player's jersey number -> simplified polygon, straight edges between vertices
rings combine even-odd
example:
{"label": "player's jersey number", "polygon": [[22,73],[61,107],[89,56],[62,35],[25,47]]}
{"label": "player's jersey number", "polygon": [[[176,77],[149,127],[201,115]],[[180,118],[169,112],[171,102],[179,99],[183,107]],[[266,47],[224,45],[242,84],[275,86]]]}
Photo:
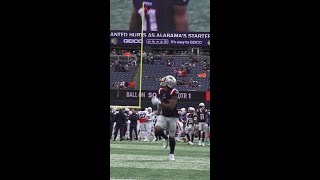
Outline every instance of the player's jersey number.
{"label": "player's jersey number", "polygon": [[[156,18],[156,9],[148,9],[147,13],[145,14],[144,21],[144,31],[147,31],[147,26],[149,26],[150,30],[153,31],[158,31],[158,28]],[[143,8],[140,8],[138,12],[142,18],[143,12]],[[149,17],[149,22],[147,22],[146,16],[148,15]]]}

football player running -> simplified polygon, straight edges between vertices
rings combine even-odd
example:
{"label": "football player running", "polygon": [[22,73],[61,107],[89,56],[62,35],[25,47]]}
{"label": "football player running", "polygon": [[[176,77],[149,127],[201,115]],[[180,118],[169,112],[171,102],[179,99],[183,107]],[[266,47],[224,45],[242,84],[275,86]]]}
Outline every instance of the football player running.
{"label": "football player running", "polygon": [[[197,114],[198,130],[199,142],[199,146],[205,146],[204,142],[206,127],[207,129],[208,115],[208,111],[209,110],[205,109],[205,105],[204,103],[200,103],[199,106],[199,110],[198,108],[196,112]],[[201,139],[202,136],[202,141]]]}
{"label": "football player running", "polygon": [[[151,101],[153,105],[157,105],[158,109],[158,112],[160,112],[160,114],[157,118],[157,122],[155,126],[155,131],[156,135],[160,135],[161,136],[165,139],[163,148],[166,149],[168,146],[169,140],[170,142],[170,149],[169,160],[175,160],[174,153],[175,146],[176,142],[175,140],[176,130],[176,124],[178,120],[179,116],[177,109],[178,98],[178,94],[179,94],[178,90],[174,88],[177,84],[176,80],[173,76],[169,75],[167,76],[166,76],[160,80],[160,90],[159,88],[157,97],[153,97]],[[169,139],[167,136],[164,132],[164,128],[165,129],[169,131]]]}

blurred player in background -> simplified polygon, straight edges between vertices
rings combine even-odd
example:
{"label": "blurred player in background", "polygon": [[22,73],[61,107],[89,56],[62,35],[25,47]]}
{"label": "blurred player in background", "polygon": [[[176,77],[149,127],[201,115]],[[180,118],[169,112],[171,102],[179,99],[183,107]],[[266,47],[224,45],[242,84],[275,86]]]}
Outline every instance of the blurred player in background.
{"label": "blurred player in background", "polygon": [[177,140],[178,141],[182,142],[181,137],[184,132],[185,134],[186,119],[187,121],[186,116],[187,113],[185,108],[180,108],[182,109],[178,112],[179,114],[179,125],[178,127],[179,131],[178,135]]}
{"label": "blurred player in background", "polygon": [[144,141],[147,142],[149,141],[151,135],[154,139],[155,136],[153,132],[151,131],[153,131],[153,127],[154,113],[153,114],[152,109],[151,107],[147,107],[145,113],[146,111],[146,133]]}
{"label": "blurred player in background", "polygon": [[141,111],[138,112],[139,118],[138,132],[138,136],[140,140],[144,141],[146,140],[147,132],[147,108],[143,109],[142,107]]}
{"label": "blurred player in background", "polygon": [[[182,32],[188,32],[189,28],[187,10],[187,6],[190,0],[133,0],[133,11],[130,24],[129,31],[141,32],[142,16],[144,9],[144,31],[150,31],[171,32],[175,31]],[[145,6],[143,10],[142,6],[143,1]]]}
{"label": "blurred player in background", "polygon": [[[188,144],[193,145],[194,139],[194,126],[195,122],[197,119],[196,113],[195,112],[195,108],[191,107],[188,108],[188,113],[186,114],[187,118],[186,129],[186,135],[188,139]],[[190,138],[191,135],[191,140]]]}
{"label": "blurred player in background", "polygon": [[120,141],[124,140],[123,139],[123,132],[124,126],[126,119],[126,115],[125,117],[124,111],[125,110],[121,109],[120,108],[119,113],[118,112],[115,116],[116,125],[115,126],[114,137],[113,141],[115,141],[119,130],[120,130]]}
{"label": "blurred player in background", "polygon": [[211,125],[210,121],[211,123],[210,114],[210,110],[208,110],[208,121],[207,134],[208,134],[207,137],[208,145],[210,145],[210,134],[211,136],[210,131],[210,123]]}
{"label": "blurred player in background", "polygon": [[112,139],[112,135],[115,119],[115,113],[114,115],[115,109],[110,107],[110,123],[109,127],[110,135],[110,140]]}
{"label": "blurred player in background", "polygon": [[[205,110],[205,105],[204,103],[200,103],[199,106],[199,110],[198,108],[196,112],[197,114],[198,130],[199,141],[199,145],[205,146],[204,142],[206,127],[207,129],[208,116],[208,112],[206,108]],[[202,141],[201,139],[202,137]]]}
{"label": "blurred player in background", "polygon": [[[152,104],[157,105],[159,113],[161,114],[157,116],[157,122],[155,127],[155,131],[156,135],[160,135],[165,139],[164,144],[164,148],[165,150],[168,146],[168,139],[170,142],[170,149],[169,160],[175,160],[174,153],[175,146],[176,142],[175,138],[176,132],[176,124],[178,120],[179,116],[177,109],[178,98],[178,94],[179,94],[178,90],[174,88],[177,84],[177,83],[176,79],[172,76],[170,76],[170,75],[165,77],[160,80],[160,84],[161,88],[158,91],[158,97],[153,97],[152,100]],[[169,131],[169,139],[167,136],[164,132],[164,128],[165,129]]]}
{"label": "blurred player in background", "polygon": [[133,137],[132,139],[132,132],[133,130],[135,134],[135,138],[137,142],[138,140],[137,124],[138,119],[139,121],[139,116],[136,112],[135,109],[132,109],[132,113],[130,114],[128,119],[130,119],[127,121],[130,121],[129,135],[130,139],[129,141],[132,141]]}

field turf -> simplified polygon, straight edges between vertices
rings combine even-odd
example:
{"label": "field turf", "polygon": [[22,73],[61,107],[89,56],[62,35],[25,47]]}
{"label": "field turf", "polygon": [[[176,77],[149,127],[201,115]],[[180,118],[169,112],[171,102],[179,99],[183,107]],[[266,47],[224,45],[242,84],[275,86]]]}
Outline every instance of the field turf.
{"label": "field turf", "polygon": [[190,180],[188,179],[206,180],[210,179],[210,146],[206,145],[205,147],[199,146],[197,138],[193,146],[185,144],[177,141],[175,151],[175,161],[169,161],[168,157],[170,146],[165,151],[162,147],[163,142],[159,141],[155,142],[140,142],[132,141],[134,142],[122,141],[110,141],[110,179],[124,179],[147,180]]}

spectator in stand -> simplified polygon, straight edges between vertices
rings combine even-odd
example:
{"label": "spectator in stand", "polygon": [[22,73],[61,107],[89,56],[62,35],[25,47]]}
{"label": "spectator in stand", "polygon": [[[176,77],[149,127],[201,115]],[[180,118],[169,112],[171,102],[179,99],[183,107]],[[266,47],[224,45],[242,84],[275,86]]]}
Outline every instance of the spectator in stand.
{"label": "spectator in stand", "polygon": [[133,81],[131,81],[128,86],[128,88],[133,89],[134,89],[135,85],[135,82]]}
{"label": "spectator in stand", "polygon": [[125,88],[127,89],[129,85],[129,82],[125,82]]}
{"label": "spectator in stand", "polygon": [[187,74],[191,74],[190,73],[191,68],[189,63],[187,63],[186,62],[185,67],[187,71]]}
{"label": "spectator in stand", "polygon": [[182,81],[178,80],[177,81],[177,85],[185,85],[185,81],[183,79]]}
{"label": "spectator in stand", "polygon": [[125,84],[125,82],[121,82],[119,85],[119,89],[126,89]]}
{"label": "spectator in stand", "polygon": [[207,76],[205,72],[203,72],[199,74],[198,77],[202,78],[206,78]]}
{"label": "spectator in stand", "polygon": [[154,57],[152,55],[150,58],[150,64],[152,64],[153,66],[154,62]]}
{"label": "spectator in stand", "polygon": [[125,72],[129,70],[129,68],[128,64],[125,64],[124,67]]}
{"label": "spectator in stand", "polygon": [[168,65],[166,66],[172,66],[172,63],[170,59],[168,59],[166,64]]}
{"label": "spectator in stand", "polygon": [[178,77],[182,77],[183,75],[183,71],[180,69],[178,69],[177,74]]}
{"label": "spectator in stand", "polygon": [[186,77],[187,77],[187,71],[184,67],[183,72],[183,76]]}

